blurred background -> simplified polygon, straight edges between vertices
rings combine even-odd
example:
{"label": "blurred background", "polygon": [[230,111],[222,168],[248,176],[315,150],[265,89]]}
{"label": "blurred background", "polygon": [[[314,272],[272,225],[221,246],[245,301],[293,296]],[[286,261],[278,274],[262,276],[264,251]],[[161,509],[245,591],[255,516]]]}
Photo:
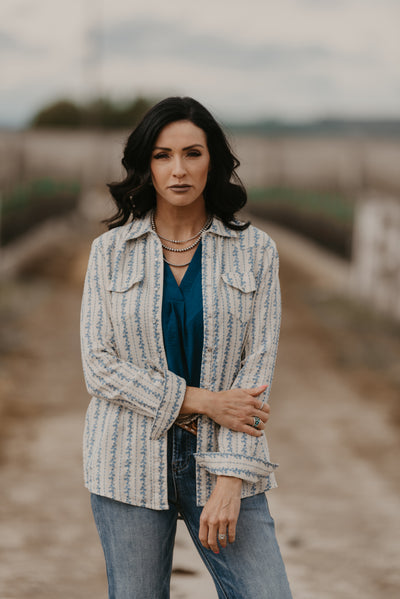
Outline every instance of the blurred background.
{"label": "blurred background", "polygon": [[[88,399],[81,374],[79,340],[80,298],[91,240],[106,229],[100,222],[114,210],[105,184],[122,177],[121,157],[126,137],[150,105],[169,95],[191,95],[206,105],[222,124],[241,163],[239,171],[250,196],[243,216],[271,234],[280,252],[283,313],[281,340],[271,402],[271,419],[267,427],[273,459],[280,463],[279,487],[268,495],[295,599],[391,599],[400,596],[400,482],[398,464],[400,441],[400,41],[398,33],[400,6],[397,0],[280,0],[253,0],[237,5],[224,0],[189,3],[179,0],[126,3],[121,0],[2,0],[0,11],[1,108],[0,113],[0,595],[1,599],[106,597],[103,561],[81,476],[81,434]],[[172,598],[216,598],[215,591],[184,530],[179,528],[172,583]]]}

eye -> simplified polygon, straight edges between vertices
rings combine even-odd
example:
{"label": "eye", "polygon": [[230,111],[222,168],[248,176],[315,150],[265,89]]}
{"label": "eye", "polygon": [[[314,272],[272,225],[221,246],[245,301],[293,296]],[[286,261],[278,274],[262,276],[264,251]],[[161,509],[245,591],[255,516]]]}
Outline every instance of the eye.
{"label": "eye", "polygon": [[161,159],[168,158],[168,154],[164,152],[161,152],[154,155],[153,158],[157,160]]}
{"label": "eye", "polygon": [[201,152],[198,150],[193,150],[189,151],[187,155],[190,157],[197,157],[201,156]]}

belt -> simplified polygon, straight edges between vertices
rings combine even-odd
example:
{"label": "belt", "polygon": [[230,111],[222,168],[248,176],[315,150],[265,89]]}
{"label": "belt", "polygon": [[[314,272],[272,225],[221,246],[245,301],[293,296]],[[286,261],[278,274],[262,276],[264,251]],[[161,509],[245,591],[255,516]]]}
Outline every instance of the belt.
{"label": "belt", "polygon": [[197,435],[197,419],[195,419],[188,423],[183,423],[175,422],[176,425],[191,433],[195,435]]}

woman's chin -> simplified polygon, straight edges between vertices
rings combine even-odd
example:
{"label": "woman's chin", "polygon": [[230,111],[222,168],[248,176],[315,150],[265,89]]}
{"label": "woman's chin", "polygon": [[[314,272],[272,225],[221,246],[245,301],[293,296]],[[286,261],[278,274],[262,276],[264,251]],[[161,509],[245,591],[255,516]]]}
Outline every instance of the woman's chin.
{"label": "woman's chin", "polygon": [[197,197],[188,192],[186,193],[174,193],[163,196],[157,196],[157,206],[162,205],[166,207],[177,208],[184,208],[192,206],[196,206],[204,203],[204,199],[202,195]]}

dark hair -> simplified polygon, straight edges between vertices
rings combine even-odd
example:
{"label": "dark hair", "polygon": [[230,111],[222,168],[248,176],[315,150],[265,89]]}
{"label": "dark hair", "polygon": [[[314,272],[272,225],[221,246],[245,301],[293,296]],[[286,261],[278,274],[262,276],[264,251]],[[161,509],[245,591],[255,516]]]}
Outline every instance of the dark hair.
{"label": "dark hair", "polygon": [[248,227],[250,223],[234,223],[234,214],[246,204],[247,195],[242,183],[235,170],[241,164],[233,154],[223,131],[209,111],[193,98],[170,97],[159,102],[148,111],[130,135],[125,146],[122,162],[127,174],[124,181],[107,184],[117,207],[117,212],[110,218],[104,221],[110,229],[124,224],[131,218],[139,218],[156,205],[156,198],[151,179],[150,162],[154,145],[162,129],[172,122],[187,120],[203,130],[206,135],[211,167],[204,193],[205,202],[208,213],[217,216],[231,229],[242,230]]}

